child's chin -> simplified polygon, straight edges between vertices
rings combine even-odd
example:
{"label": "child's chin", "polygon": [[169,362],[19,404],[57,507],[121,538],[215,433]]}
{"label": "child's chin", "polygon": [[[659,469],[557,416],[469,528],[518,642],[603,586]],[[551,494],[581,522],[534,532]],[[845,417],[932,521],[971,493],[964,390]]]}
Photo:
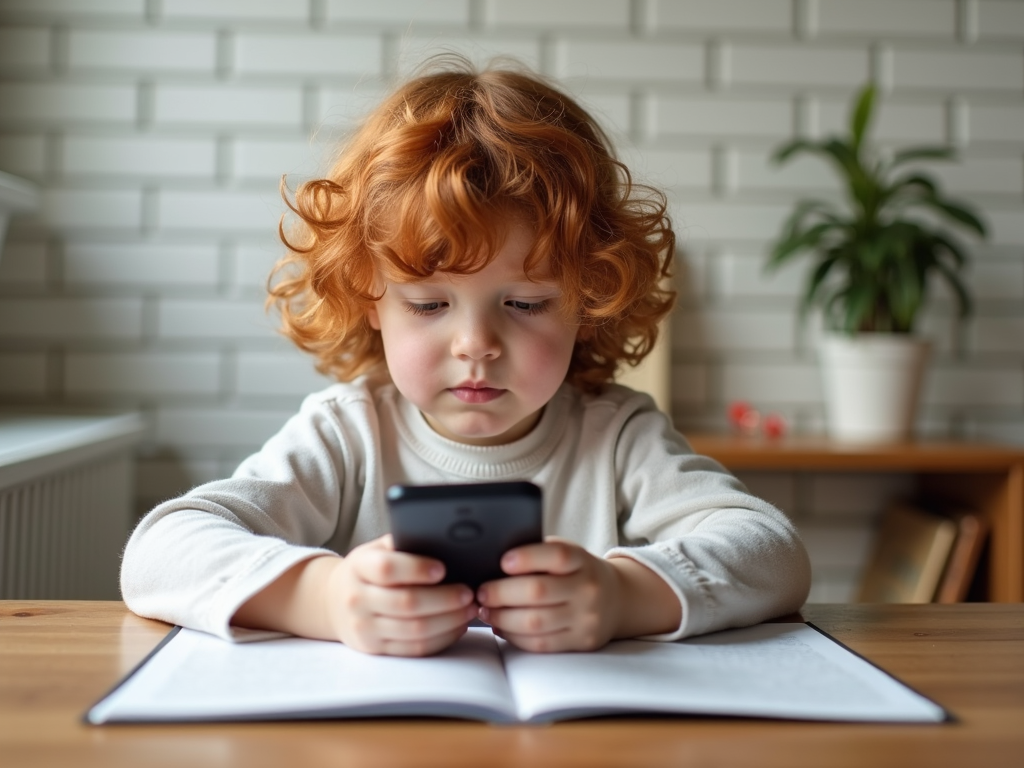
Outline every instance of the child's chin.
{"label": "child's chin", "polygon": [[467,444],[480,445],[497,445],[509,442],[515,439],[515,426],[501,425],[495,424],[491,419],[484,423],[432,423],[435,431],[453,441]]}

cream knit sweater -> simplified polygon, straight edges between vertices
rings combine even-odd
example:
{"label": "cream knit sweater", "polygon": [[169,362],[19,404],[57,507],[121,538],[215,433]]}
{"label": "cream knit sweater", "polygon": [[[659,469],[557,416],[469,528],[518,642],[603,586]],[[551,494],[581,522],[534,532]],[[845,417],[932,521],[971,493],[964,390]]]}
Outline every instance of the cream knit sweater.
{"label": "cream knit sweater", "polygon": [[810,570],[805,550],[785,514],[747,493],[741,483],[708,458],[696,455],[648,396],[614,385],[601,395],[589,397],[564,384],[529,435],[508,445],[483,447],[455,443],[435,434],[418,411],[391,386],[362,379],[309,395],[296,415],[229,479],[206,484],[153,509],[134,530],[124,553],[121,582],[124,599],[135,613],[238,640],[267,636],[230,626],[232,615],[244,602],[298,562],[323,553],[341,553],[388,532],[385,493],[391,483],[461,483],[520,479],[535,482],[544,491],[544,531],[577,542],[596,556],[627,555],[655,571],[672,587],[682,604],[682,622],[675,632],[654,638],[668,640],[753,623],[798,609],[807,597]]}

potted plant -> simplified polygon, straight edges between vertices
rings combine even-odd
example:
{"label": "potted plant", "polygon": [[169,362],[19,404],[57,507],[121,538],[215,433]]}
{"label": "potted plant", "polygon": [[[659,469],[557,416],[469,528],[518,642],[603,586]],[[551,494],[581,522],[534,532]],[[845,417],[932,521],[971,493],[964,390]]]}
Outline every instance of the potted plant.
{"label": "potted plant", "polygon": [[780,164],[801,153],[812,153],[830,162],[840,177],[846,202],[841,207],[821,198],[797,202],[769,256],[769,271],[807,252],[814,262],[808,274],[799,309],[802,320],[813,307],[821,310],[825,333],[820,348],[829,430],[835,438],[863,440],[900,440],[910,436],[930,344],[913,333],[920,310],[925,306],[931,279],[938,276],[950,286],[961,322],[973,311],[970,295],[961,275],[967,258],[964,249],[943,225],[947,224],[985,236],[985,225],[967,205],[945,198],[933,179],[913,167],[922,161],[953,158],[952,148],[929,146],[908,147],[885,158],[866,143],[876,97],[875,87],[870,83],[855,96],[847,137],[832,136],[820,141],[797,139],[777,148],[772,160]]}

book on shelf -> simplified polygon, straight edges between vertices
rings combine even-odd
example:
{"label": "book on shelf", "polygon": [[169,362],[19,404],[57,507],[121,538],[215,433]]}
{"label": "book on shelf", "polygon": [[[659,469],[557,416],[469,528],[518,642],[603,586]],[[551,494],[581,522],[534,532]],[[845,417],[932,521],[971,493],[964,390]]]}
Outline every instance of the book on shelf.
{"label": "book on shelf", "polygon": [[954,603],[966,601],[988,534],[988,522],[984,515],[962,510],[951,514],[957,526],[957,534],[934,599],[938,603]]}
{"label": "book on shelf", "polygon": [[596,652],[539,654],[520,651],[484,628],[472,628],[448,650],[427,658],[402,658],[366,655],[338,643],[290,637],[237,645],[200,632],[176,628],[144,662],[84,716],[88,723],[233,721],[403,716],[451,717],[497,722],[543,722],[601,715],[646,713],[737,716],[834,721],[939,722],[948,717],[943,709],[809,625],[800,623],[768,623],[675,642],[617,641]]}
{"label": "book on shelf", "polygon": [[857,599],[862,602],[903,603],[958,602],[965,598],[975,571],[987,529],[983,516],[963,510],[950,513],[934,511],[915,503],[901,501],[893,504],[883,513]]}

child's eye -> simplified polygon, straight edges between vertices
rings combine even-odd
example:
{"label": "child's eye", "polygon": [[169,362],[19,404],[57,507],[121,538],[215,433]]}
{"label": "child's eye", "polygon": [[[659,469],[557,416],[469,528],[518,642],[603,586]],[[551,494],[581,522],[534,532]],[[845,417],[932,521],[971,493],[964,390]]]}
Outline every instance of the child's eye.
{"label": "child's eye", "polygon": [[415,315],[430,315],[435,313],[442,308],[442,302],[436,302],[416,303],[408,302],[405,306],[406,310]]}
{"label": "child's eye", "polygon": [[530,315],[540,314],[547,311],[550,307],[550,300],[545,300],[537,302],[527,302],[516,300],[508,300],[506,304],[519,312]]}

